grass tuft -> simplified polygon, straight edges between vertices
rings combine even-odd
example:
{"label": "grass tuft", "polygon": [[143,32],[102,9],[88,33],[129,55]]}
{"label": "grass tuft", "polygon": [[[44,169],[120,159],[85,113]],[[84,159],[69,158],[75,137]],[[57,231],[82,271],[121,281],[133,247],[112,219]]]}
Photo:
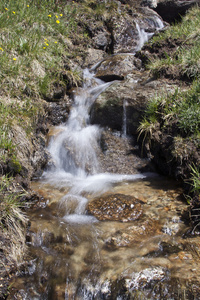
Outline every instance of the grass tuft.
{"label": "grass tuft", "polygon": [[7,238],[10,242],[6,244],[2,251],[7,254],[7,259],[8,257],[11,263],[16,265],[22,262],[23,254],[26,248],[25,241],[25,230],[27,223],[27,218],[25,214],[22,210],[23,206],[23,202],[21,200],[24,194],[16,192],[12,192],[14,187],[13,184],[14,181],[12,177],[2,176],[0,179],[0,234],[3,233]]}

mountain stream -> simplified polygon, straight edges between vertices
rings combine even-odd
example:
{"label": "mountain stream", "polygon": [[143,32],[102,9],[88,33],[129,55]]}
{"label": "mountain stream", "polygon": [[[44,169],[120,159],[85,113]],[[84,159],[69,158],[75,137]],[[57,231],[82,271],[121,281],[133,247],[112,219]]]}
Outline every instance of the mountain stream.
{"label": "mountain stream", "polygon": [[[32,188],[46,199],[28,213],[31,223],[27,240],[29,247],[29,261],[24,273],[13,281],[13,293],[7,299],[76,299],[198,299],[200,271],[197,267],[200,257],[200,240],[186,233],[188,229],[182,218],[183,214],[187,212],[187,206],[181,197],[182,191],[176,182],[152,173],[142,173],[120,174],[101,171],[101,164],[98,158],[98,154],[101,150],[101,138],[102,130],[99,126],[90,124],[90,110],[97,97],[113,82],[106,83],[94,77],[94,72],[87,69],[84,71],[85,85],[77,90],[74,97],[74,102],[67,123],[52,129],[49,138],[48,150],[52,159],[48,168],[39,181],[32,183]],[[112,133],[115,138],[119,138],[124,145],[130,142],[130,138],[126,136],[126,103],[124,103],[124,121],[122,133]]]}

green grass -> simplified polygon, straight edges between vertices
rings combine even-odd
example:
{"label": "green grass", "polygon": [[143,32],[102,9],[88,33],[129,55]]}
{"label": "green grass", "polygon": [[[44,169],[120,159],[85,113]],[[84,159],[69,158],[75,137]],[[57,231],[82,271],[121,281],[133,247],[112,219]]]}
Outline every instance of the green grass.
{"label": "green grass", "polygon": [[192,192],[194,192],[194,193],[199,195],[200,193],[200,168],[194,165],[192,165],[190,166],[191,172],[191,180]]}
{"label": "green grass", "polygon": [[80,79],[80,75],[77,71],[70,68],[70,59],[78,54],[79,49],[71,54],[69,48],[70,42],[70,37],[77,35],[77,22],[76,18],[77,9],[77,5],[73,2],[65,4],[65,1],[39,1],[35,0],[31,1],[19,1],[12,0],[8,1],[0,1],[0,83],[1,87],[0,96],[0,160],[5,162],[10,159],[16,161],[15,152],[16,145],[13,144],[11,131],[13,126],[17,124],[25,129],[28,135],[31,131],[34,132],[39,114],[44,112],[39,99],[48,99],[49,96],[53,97],[53,92],[57,86],[62,86],[64,91],[67,85],[77,86]]}
{"label": "green grass", "polygon": [[22,263],[23,253],[26,247],[25,242],[25,234],[24,234],[27,222],[27,218],[25,214],[22,210],[23,206],[22,198],[23,194],[18,192],[13,192],[14,186],[14,178],[6,176],[2,176],[0,179],[0,226],[1,238],[2,236],[2,231],[7,240],[7,242],[4,247],[0,250],[7,254],[7,258],[10,264],[15,264]]}
{"label": "green grass", "polygon": [[150,125],[155,123],[156,121],[160,123],[163,128],[168,126],[169,120],[176,120],[178,132],[183,137],[198,137],[200,133],[200,82],[197,80],[195,80],[187,91],[183,91],[176,89],[174,93],[167,95],[161,95],[150,100],[147,106],[145,113],[144,118],[140,125],[139,130],[145,123],[149,122]]}
{"label": "green grass", "polygon": [[[13,1],[1,1],[0,8],[0,80],[4,93],[13,97],[18,95],[19,88],[21,94],[26,93],[27,87],[32,96],[37,97],[41,96],[40,84],[41,78],[49,78],[48,83],[49,87],[56,82],[63,81],[63,78],[59,75],[64,68],[63,66],[69,63],[69,56],[70,58],[69,48],[66,42],[66,38],[76,34],[77,22],[75,18],[76,10],[73,2],[64,6],[61,1],[59,6],[53,1]],[[53,78],[53,84],[50,78]]]}
{"label": "green grass", "polygon": [[[170,151],[171,159],[176,161],[179,165],[186,164],[185,169],[188,177],[187,180],[191,183],[191,187],[200,194],[199,185],[199,166],[194,164],[198,162],[197,154],[200,148],[200,81],[200,31],[199,27],[200,21],[200,8],[196,6],[191,9],[182,20],[181,22],[171,26],[162,33],[152,38],[150,42],[150,47],[167,47],[171,43],[179,46],[170,52],[155,56],[152,59],[146,66],[155,77],[167,76],[169,79],[177,78],[186,82],[184,91],[180,89],[176,89],[173,93],[160,95],[150,100],[148,104],[143,118],[138,129],[140,135],[143,139],[143,145],[145,139],[150,145],[151,137],[157,129],[163,135],[168,134],[173,140]],[[154,125],[159,123],[159,129]]]}
{"label": "green grass", "polygon": [[178,69],[180,75],[185,76],[189,79],[192,80],[199,77],[200,71],[200,31],[199,27],[200,21],[200,8],[197,6],[191,9],[182,20],[182,22],[173,25],[168,29],[161,34],[154,37],[150,42],[151,46],[155,43],[159,44],[163,41],[169,39],[180,40],[183,42],[181,46],[177,47],[177,48],[173,55],[165,55],[166,57],[161,59],[157,58],[153,59],[148,65],[148,67],[154,75],[159,76],[164,69],[168,68],[173,75],[175,69]]}

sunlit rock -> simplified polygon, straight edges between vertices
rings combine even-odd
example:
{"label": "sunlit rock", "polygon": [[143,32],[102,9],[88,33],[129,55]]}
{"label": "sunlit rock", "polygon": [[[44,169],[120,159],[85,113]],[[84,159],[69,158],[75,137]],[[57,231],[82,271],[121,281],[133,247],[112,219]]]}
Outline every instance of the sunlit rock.
{"label": "sunlit rock", "polygon": [[103,220],[119,221],[126,222],[131,221],[139,219],[142,214],[142,207],[140,202],[134,197],[121,194],[110,194],[112,195],[104,196],[97,198],[88,204],[88,213],[94,215],[97,219],[102,221]]}

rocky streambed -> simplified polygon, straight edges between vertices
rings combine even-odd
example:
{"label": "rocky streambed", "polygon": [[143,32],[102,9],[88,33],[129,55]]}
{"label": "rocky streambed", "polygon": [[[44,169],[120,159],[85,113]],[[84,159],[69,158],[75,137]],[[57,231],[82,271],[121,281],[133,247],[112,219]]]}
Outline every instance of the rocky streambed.
{"label": "rocky streambed", "polygon": [[187,215],[187,206],[182,198],[182,190],[174,181],[151,174],[149,177],[133,181],[126,181],[111,186],[108,191],[99,196],[95,196],[87,193],[81,196],[89,199],[85,206],[85,213],[74,216],[77,204],[81,200],[73,196],[65,198],[67,186],[59,190],[44,182],[35,182],[32,187],[44,196],[48,201],[42,203],[29,213],[31,224],[27,240],[32,258],[20,277],[14,280],[11,294],[8,299],[68,299],[185,299],[198,299],[200,295],[199,286],[199,272],[198,264],[200,255],[199,251],[200,239],[190,234],[183,215]]}

